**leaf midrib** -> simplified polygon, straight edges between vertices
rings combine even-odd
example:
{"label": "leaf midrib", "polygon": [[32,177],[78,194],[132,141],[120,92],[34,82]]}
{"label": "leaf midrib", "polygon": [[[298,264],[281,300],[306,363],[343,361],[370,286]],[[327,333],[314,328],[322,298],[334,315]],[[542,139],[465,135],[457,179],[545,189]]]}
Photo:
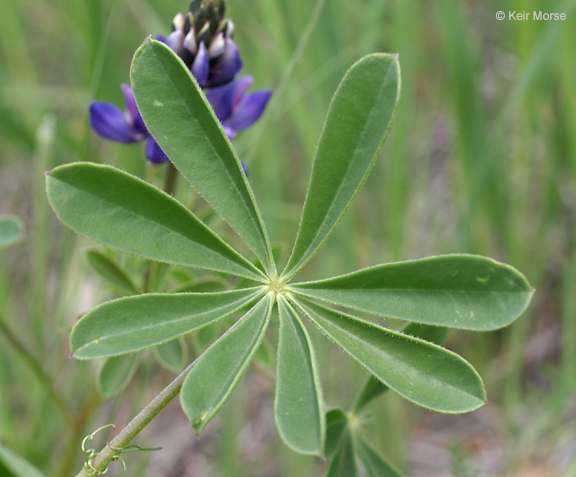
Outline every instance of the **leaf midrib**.
{"label": "leaf midrib", "polygon": [[[330,320],[319,315],[314,311],[309,309],[302,304],[301,308],[305,307],[306,313],[310,319],[316,323],[321,329],[337,343],[339,344],[342,350],[356,360],[386,385],[410,401],[416,403],[417,401],[407,395],[407,393],[398,391],[395,387],[391,386],[387,380],[381,378],[371,371],[371,367],[364,363],[341,345],[341,341],[336,339],[333,333],[327,330],[326,327],[320,325],[316,319],[312,318],[311,313],[318,316],[328,322],[335,328],[346,336],[349,336],[347,332],[336,325]],[[399,337],[387,330],[369,323],[343,316],[343,318],[378,330],[385,334],[401,339],[405,338],[407,341],[418,341],[407,336]],[[467,391],[458,388],[451,384],[446,383],[434,377],[430,378],[438,385],[448,387],[457,391],[462,394],[472,397],[481,402],[481,399]],[[383,351],[368,341],[358,339],[356,342],[362,345],[368,345],[373,350],[379,351],[378,355]],[[419,375],[416,368],[407,364],[403,365],[412,370],[416,370],[416,374]],[[450,351],[443,349],[452,359],[453,357]],[[384,353],[391,356],[389,352]],[[422,404],[421,401],[417,403]]]}
{"label": "leaf midrib", "polygon": [[480,294],[487,294],[491,293],[500,294],[504,294],[531,293],[530,290],[505,291],[491,290],[484,291],[480,290],[450,289],[451,290],[433,289],[405,288],[325,288],[310,288],[298,287],[302,284],[294,284],[290,286],[294,292],[309,296],[304,292],[307,290],[314,290],[322,292],[333,292],[337,293],[344,292],[355,292],[359,291],[372,292],[381,292],[386,291],[395,292],[420,293],[418,292],[427,293],[442,293],[449,294],[457,292],[459,293]]}
{"label": "leaf midrib", "polygon": [[[298,270],[306,260],[310,254],[310,250],[318,249],[327,238],[338,223],[338,218],[336,221],[320,243],[315,248],[314,245],[324,226],[327,221],[334,204],[338,197],[354,161],[350,160],[345,172],[342,176],[339,186],[327,209],[328,211],[309,245],[297,263],[293,268],[293,270]],[[357,137],[361,138],[357,142],[352,157],[356,157],[358,151],[363,140],[369,128],[364,127],[361,134]],[[389,64],[387,70],[378,93],[377,98],[381,97],[391,69]],[[375,113],[377,107],[372,107],[368,117],[370,120]],[[351,203],[348,203],[340,215],[341,217]],[[357,194],[358,188],[352,193],[352,199]],[[378,151],[372,158],[370,162],[371,164],[373,162],[378,153]],[[363,180],[369,172],[369,167],[363,177]],[[294,274],[291,270],[290,275]],[[362,179],[359,183],[362,184]]]}
{"label": "leaf midrib", "polygon": [[[76,353],[92,345],[96,341],[100,342],[118,337],[119,338],[128,335],[133,334],[134,330],[127,330],[122,332],[117,332],[113,334],[107,335],[94,339],[82,346],[76,349],[74,353]],[[187,321],[192,318],[189,316],[183,318],[166,321],[162,321],[161,323],[145,325],[139,327],[138,330],[149,330],[160,327],[161,328]],[[219,319],[232,313],[233,313],[243,306],[248,304],[251,301],[255,299],[262,290],[256,290],[253,294],[249,295],[235,308],[228,313],[214,319]],[[200,314],[192,315],[193,317],[198,318],[208,315],[216,311],[224,309],[230,306],[223,305],[219,307],[215,307]],[[240,298],[237,302],[241,302]],[[209,322],[204,324],[206,325],[210,323]]]}
{"label": "leaf midrib", "polygon": [[[128,214],[133,216],[145,222],[151,223],[172,235],[175,235],[189,242],[206,251],[223,259],[226,263],[236,265],[236,267],[244,268],[247,272],[251,272],[250,268],[245,268],[241,265],[235,262],[206,246],[197,242],[177,231],[173,230],[153,219],[150,219],[145,216],[121,206],[119,208],[117,203],[112,202],[84,189],[74,186],[70,183],[51,176],[55,179],[79,191],[97,199],[109,206],[124,211]],[[217,242],[230,251],[237,254],[241,259],[246,260],[246,263],[251,264],[247,260],[230,247],[217,235],[207,226],[196,217],[187,209],[174,199],[172,199],[174,205],[184,211],[191,219],[197,223],[199,227],[204,228]],[[170,261],[166,263],[171,263],[181,265],[187,265],[176,261]],[[254,274],[250,278],[262,279],[262,276]],[[208,269],[219,271],[225,271],[220,269],[205,267]],[[163,193],[159,190],[155,190],[156,193]],[[144,182],[146,186],[153,187]],[[132,254],[139,255],[132,252],[127,252]]]}
{"label": "leaf midrib", "polygon": [[[219,162],[224,166],[223,169],[233,185],[234,189],[240,197],[242,204],[247,212],[251,222],[254,228],[257,232],[258,239],[264,251],[268,263],[270,260],[267,242],[264,235],[262,223],[254,217],[244,195],[238,187],[225,163],[217,152],[212,140],[207,134],[201,123],[196,117],[193,111],[190,107],[187,101],[183,101],[191,119],[192,119],[208,144],[209,144],[214,156],[218,158]],[[175,90],[182,101],[185,97],[180,93],[174,80],[170,76],[170,80],[174,87],[174,92]],[[228,145],[228,149],[238,165],[240,161],[232,148]],[[247,187],[247,191],[250,198],[256,214],[258,216],[254,199],[251,195]],[[221,212],[219,207],[215,207],[221,217],[228,222]],[[187,73],[191,81],[195,81],[190,73]],[[201,100],[206,106],[206,101],[201,96]],[[225,134],[219,125],[221,135]],[[234,225],[233,227],[239,235],[241,235]],[[209,114],[211,113],[211,107],[208,106]],[[197,188],[189,181],[189,182],[197,191]],[[220,123],[216,117],[216,122]]]}

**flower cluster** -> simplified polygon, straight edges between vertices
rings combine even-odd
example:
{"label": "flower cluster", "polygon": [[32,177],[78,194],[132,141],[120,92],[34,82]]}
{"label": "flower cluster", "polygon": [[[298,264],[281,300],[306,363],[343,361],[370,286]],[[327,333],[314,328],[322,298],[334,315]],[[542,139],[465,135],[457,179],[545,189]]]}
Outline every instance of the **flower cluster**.
{"label": "flower cluster", "polygon": [[[261,90],[246,94],[254,79],[249,75],[234,79],[243,66],[237,46],[233,40],[234,26],[231,20],[224,17],[225,5],[223,0],[193,0],[187,14],[178,13],[172,22],[173,32],[167,37],[158,35],[157,40],[165,43],[182,59],[200,86],[205,88],[206,96],[229,139],[235,138],[238,131],[249,127],[261,117],[271,95],[271,90]],[[97,133],[107,139],[125,144],[139,142],[147,139],[146,156],[152,163],[163,163],[169,160],[148,131],[138,110],[131,87],[126,84],[122,84],[125,102],[125,111],[107,102],[93,101],[90,106],[90,124]]]}

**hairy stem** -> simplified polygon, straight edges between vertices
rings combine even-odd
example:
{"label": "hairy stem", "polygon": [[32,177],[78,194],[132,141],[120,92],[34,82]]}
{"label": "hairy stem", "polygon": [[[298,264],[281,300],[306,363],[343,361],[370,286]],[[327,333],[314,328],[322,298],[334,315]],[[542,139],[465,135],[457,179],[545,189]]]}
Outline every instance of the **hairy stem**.
{"label": "hairy stem", "polygon": [[128,446],[134,437],[176,397],[179,393],[186,377],[197,361],[196,359],[159,394],[125,427],[102,449],[92,461],[93,470],[85,467],[77,475],[77,477],[92,477],[105,471],[109,463],[116,459],[123,449]]}
{"label": "hairy stem", "polygon": [[24,344],[13,332],[6,323],[4,317],[0,315],[0,331],[7,341],[11,344],[21,357],[27,364],[31,370],[48,393],[48,395],[69,423],[74,423],[74,417],[68,405],[62,395],[55,389],[49,376],[44,371],[40,363],[28,350]]}

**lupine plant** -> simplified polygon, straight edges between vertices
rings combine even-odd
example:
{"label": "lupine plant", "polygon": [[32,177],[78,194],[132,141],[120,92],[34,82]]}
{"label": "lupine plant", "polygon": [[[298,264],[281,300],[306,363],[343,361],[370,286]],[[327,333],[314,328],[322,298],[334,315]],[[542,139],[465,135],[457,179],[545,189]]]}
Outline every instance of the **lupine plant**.
{"label": "lupine plant", "polygon": [[[363,436],[360,411],[371,399],[390,389],[414,404],[442,413],[465,413],[481,407],[488,401],[480,375],[463,358],[442,347],[449,328],[484,331],[506,327],[525,311],[533,291],[524,276],[513,268],[484,257],[460,254],[378,265],[344,275],[315,281],[297,282],[296,277],[332,233],[369,174],[393,122],[400,93],[400,69],[397,55],[377,53],[362,58],[347,71],[332,99],[313,162],[311,176],[296,240],[287,264],[279,272],[266,228],[249,182],[225,128],[226,124],[214,109],[185,61],[165,42],[149,39],[136,51],[131,68],[131,87],[145,127],[179,172],[243,240],[255,256],[245,258],[173,197],[140,179],[109,166],[86,163],[63,165],[47,174],[47,197],[60,220],[78,234],[119,251],[175,266],[199,268],[241,278],[235,290],[198,293],[150,293],[120,298],[98,306],[77,321],[69,338],[72,356],[85,360],[127,355],[170,342],[239,312],[243,315],[135,417],[99,454],[91,455],[79,475],[99,475],[121,454],[135,436],[177,395],[194,432],[200,435],[232,393],[262,345],[271,320],[279,320],[274,411],[276,426],[283,441],[296,452],[332,458],[326,471],[329,476],[356,476],[360,462],[367,476],[400,476]],[[348,413],[336,408],[326,411],[314,348],[303,319],[307,320],[371,374]],[[401,332],[381,325],[382,317],[411,322]],[[360,312],[376,316],[376,323],[352,315]]]}

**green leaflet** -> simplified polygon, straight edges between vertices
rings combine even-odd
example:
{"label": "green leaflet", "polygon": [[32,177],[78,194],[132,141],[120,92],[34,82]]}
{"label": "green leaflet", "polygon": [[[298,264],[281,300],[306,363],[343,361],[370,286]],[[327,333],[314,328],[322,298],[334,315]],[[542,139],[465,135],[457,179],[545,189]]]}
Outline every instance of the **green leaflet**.
{"label": "green leaflet", "polygon": [[0,444],[0,476],[5,477],[44,477],[42,473],[35,467],[23,458],[21,457],[13,451],[5,447]]}
{"label": "green leaflet", "polygon": [[389,330],[377,326],[359,319],[323,307],[307,301],[305,303],[297,302],[299,306],[316,325],[332,340],[387,386],[409,401],[434,411],[446,413],[460,413],[472,411],[482,406],[487,400],[481,379],[472,366],[459,356],[439,346]]}
{"label": "green leaflet", "polygon": [[236,311],[265,293],[264,287],[225,292],[190,294],[150,294],[113,300],[98,306],[82,317],[72,330],[70,341],[71,352],[76,357],[82,359],[90,359],[106,357],[133,352],[164,343],[201,328]]}
{"label": "green leaflet", "polygon": [[359,435],[355,433],[354,438],[355,448],[366,473],[366,477],[402,477],[402,474],[390,464],[365,440]]}
{"label": "green leaflet", "polygon": [[134,353],[128,355],[113,357],[106,359],[100,369],[97,378],[98,387],[104,398],[109,398],[123,391],[128,385],[136,371],[138,354]]}
{"label": "green leaflet", "polygon": [[[434,343],[442,347],[448,336],[449,330],[445,328],[426,325],[422,325],[417,323],[411,323],[401,330],[402,333]],[[370,375],[358,396],[352,408],[352,412],[356,413],[370,401],[388,390],[388,388],[378,379],[374,375]]]}
{"label": "green leaflet", "polygon": [[274,411],[276,423],[279,433],[285,443],[296,451],[305,454],[322,455],[325,435],[325,428],[322,392],[315,355],[310,338],[299,317],[290,304],[284,299],[280,297],[278,303],[280,322],[278,355],[277,362],[277,379]]}
{"label": "green leaflet", "polygon": [[23,237],[24,231],[24,225],[19,217],[11,215],[0,216],[0,250],[16,243]]}
{"label": "green leaflet", "polygon": [[94,250],[88,250],[86,253],[87,260],[91,267],[106,280],[130,295],[138,294],[139,292],[130,277],[127,271],[123,267],[101,252]]}
{"label": "green leaflet", "polygon": [[334,278],[291,285],[291,289],[298,294],[321,299],[334,304],[393,318],[446,327],[485,331],[497,329],[508,325],[521,315],[528,305],[533,292],[525,277],[515,269],[488,258],[471,255],[447,255],[417,260],[393,263],[376,266]]}
{"label": "green leaflet", "polygon": [[267,234],[252,192],[239,160],[209,104],[190,72],[170,48],[160,42],[148,40],[138,49],[134,56],[131,69],[131,82],[139,110],[150,132],[173,163],[195,188],[238,233],[262,262],[268,274],[275,275],[275,267]]}
{"label": "green leaflet", "polygon": [[400,94],[400,70],[397,55],[378,53],[363,57],[348,70],[332,100],[313,163],[311,177],[298,234],[291,257],[282,276],[290,278],[305,265],[331,233],[365,181],[390,129]]}
{"label": "green leaflet", "polygon": [[148,183],[112,167],[88,163],[77,163],[58,167],[47,176],[47,192],[49,200],[59,219],[74,231],[104,245],[152,260],[219,271],[260,280],[263,275],[254,266],[226,244],[187,209],[173,198]]}
{"label": "green leaflet", "polygon": [[187,353],[187,349],[186,342],[182,339],[176,339],[153,348],[153,352],[157,361],[165,368],[170,371],[177,373],[181,372],[183,369],[186,361]]}
{"label": "green leaflet", "polygon": [[180,393],[181,406],[191,423],[192,428],[195,433],[200,434],[211,419],[217,414],[231,394],[245,372],[262,341],[269,322],[274,301],[272,293],[268,294],[207,350],[199,359],[186,378]]}

